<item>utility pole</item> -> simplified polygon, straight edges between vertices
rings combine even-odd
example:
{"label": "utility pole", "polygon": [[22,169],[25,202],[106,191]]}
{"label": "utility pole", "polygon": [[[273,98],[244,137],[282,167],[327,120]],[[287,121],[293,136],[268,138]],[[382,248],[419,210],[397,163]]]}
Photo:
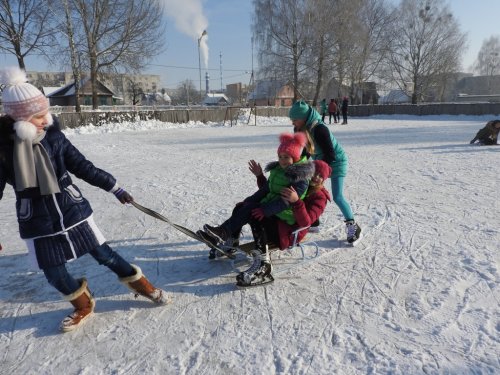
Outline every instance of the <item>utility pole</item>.
{"label": "utility pole", "polygon": [[224,91],[223,88],[223,84],[222,67],[222,52],[220,52],[220,79],[221,89],[221,93],[225,92]]}

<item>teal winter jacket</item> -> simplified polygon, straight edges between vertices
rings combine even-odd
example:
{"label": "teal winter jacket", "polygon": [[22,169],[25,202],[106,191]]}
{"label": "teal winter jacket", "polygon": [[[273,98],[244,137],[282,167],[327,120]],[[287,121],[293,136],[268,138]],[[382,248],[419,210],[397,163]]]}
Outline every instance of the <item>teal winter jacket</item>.
{"label": "teal winter jacket", "polygon": [[342,147],[328,127],[322,122],[320,114],[315,109],[311,107],[305,125],[306,130],[312,138],[314,145],[314,153],[310,156],[315,160],[323,160],[332,167],[332,177],[345,177],[348,169],[348,158]]}

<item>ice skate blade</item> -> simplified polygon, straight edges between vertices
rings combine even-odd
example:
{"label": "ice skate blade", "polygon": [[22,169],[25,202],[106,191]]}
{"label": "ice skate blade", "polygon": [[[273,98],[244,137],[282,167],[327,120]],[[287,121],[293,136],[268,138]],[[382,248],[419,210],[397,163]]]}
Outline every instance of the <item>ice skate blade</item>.
{"label": "ice skate blade", "polygon": [[362,240],[363,236],[363,235],[361,232],[359,238],[355,241],[351,243],[347,243],[351,246],[354,247]]}
{"label": "ice skate blade", "polygon": [[261,286],[265,286],[274,282],[274,277],[271,275],[267,275],[264,280],[253,282],[250,284],[242,284],[238,281],[235,286],[239,289],[244,289]]}

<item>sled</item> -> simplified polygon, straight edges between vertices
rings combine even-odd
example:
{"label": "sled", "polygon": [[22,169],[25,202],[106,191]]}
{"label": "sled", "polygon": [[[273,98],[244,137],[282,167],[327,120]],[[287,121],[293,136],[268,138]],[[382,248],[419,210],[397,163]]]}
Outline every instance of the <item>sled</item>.
{"label": "sled", "polygon": [[219,247],[215,246],[191,230],[185,227],[175,223],[171,222],[169,219],[155,211],[145,207],[141,205],[134,201],[131,202],[131,204],[138,209],[143,212],[155,218],[165,222],[181,232],[194,239],[216,250],[221,253],[221,255],[227,256],[228,258],[233,259],[235,258],[234,254],[230,253]]}
{"label": "sled", "polygon": [[[315,241],[309,240],[305,236],[300,243],[297,239],[300,232],[309,229],[309,227],[303,227],[292,232],[293,236],[293,242],[287,249],[281,250],[277,244],[272,243],[268,243],[269,254],[274,267],[273,274],[274,275],[285,272],[305,264],[317,258],[319,254],[319,247]],[[239,269],[244,266],[248,265],[248,260],[253,261],[252,252],[256,250],[256,246],[255,241],[250,241],[234,247],[222,247],[226,251],[231,250],[237,253],[242,253],[246,255],[246,259],[243,263],[235,258],[231,259],[231,266],[234,272],[240,272]],[[287,261],[293,260],[293,263],[286,266]],[[299,251],[298,256],[293,253]]]}

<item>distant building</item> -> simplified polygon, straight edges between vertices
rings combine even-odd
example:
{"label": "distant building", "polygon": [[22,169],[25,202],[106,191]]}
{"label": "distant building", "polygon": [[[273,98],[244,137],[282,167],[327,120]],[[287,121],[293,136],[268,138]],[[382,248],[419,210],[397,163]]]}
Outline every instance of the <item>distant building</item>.
{"label": "distant building", "polygon": [[[326,98],[328,103],[331,99],[338,99],[343,97],[344,96],[349,96],[349,87],[341,84],[340,85],[339,81],[334,78],[333,78],[328,81],[324,90],[324,95],[323,93],[322,98]],[[354,103],[349,103],[352,104]]]}
{"label": "distant building", "polygon": [[157,92],[155,93],[149,93],[143,94],[141,102],[142,105],[171,105],[172,101],[170,97],[167,93]]}
{"label": "distant building", "polygon": [[377,91],[377,86],[375,82],[363,82],[357,86],[355,90],[355,97],[351,98],[352,104],[378,104],[380,96]]}
{"label": "distant building", "polygon": [[411,97],[402,90],[398,89],[396,90],[391,90],[387,95],[379,97],[378,104],[396,104],[411,103]]}
{"label": "distant building", "polygon": [[230,84],[226,85],[226,95],[233,103],[237,103],[241,105],[245,105],[246,104],[246,100],[248,93],[248,86],[243,84],[241,82],[239,83]]}
{"label": "distant building", "polygon": [[[99,81],[111,90],[115,96],[121,98],[123,104],[133,104],[132,99],[134,95],[134,90],[140,89],[142,93],[154,93],[160,91],[160,75],[126,74],[119,74],[103,73],[99,75]],[[73,74],[68,72],[45,72],[27,71],[27,77],[29,82],[40,89],[44,87],[62,87],[74,82]],[[82,80],[87,76],[82,73]]]}
{"label": "distant building", "polygon": [[261,80],[256,83],[254,90],[248,94],[248,104],[254,106],[292,106],[294,95],[294,88],[292,84],[279,80]]}
{"label": "distant building", "polygon": [[493,76],[471,76],[465,77],[458,81],[454,87],[453,100],[463,102],[467,101],[470,102],[496,102],[500,101],[500,75],[495,75]]}
{"label": "distant building", "polygon": [[226,106],[230,104],[230,100],[229,99],[225,94],[217,93],[208,93],[205,97],[203,101],[203,105],[212,106]]}
{"label": "distant building", "polygon": [[39,88],[46,87],[62,87],[74,81],[73,74],[68,72],[45,72],[27,71],[26,74],[29,82],[35,86]]}
{"label": "distant building", "polygon": [[160,83],[160,75],[150,75],[138,74],[134,75],[130,74],[102,74],[102,82],[106,84],[110,88],[119,96],[123,99],[123,104],[133,104],[132,99],[134,92],[138,87],[144,93],[156,93],[161,90]]}
{"label": "distant building", "polygon": [[378,104],[379,100],[379,95],[377,91],[377,86],[375,82],[363,82],[354,86],[353,88],[339,83],[335,78],[332,78],[327,84],[323,92],[322,98],[326,98],[328,103],[332,99],[338,99],[347,96],[350,98],[350,104]]}
{"label": "distant building", "polygon": [[42,87],[41,90],[44,95],[47,96],[52,93],[62,88],[60,87]]}
{"label": "distant building", "polygon": [[[51,106],[73,106],[76,104],[75,85],[73,82],[46,95],[49,99]],[[113,91],[104,84],[98,80],[97,83],[97,93],[99,105],[108,105],[123,104],[122,98],[115,95]],[[86,78],[80,82],[80,96],[79,101],[81,105],[92,105],[92,88],[90,79]]]}

